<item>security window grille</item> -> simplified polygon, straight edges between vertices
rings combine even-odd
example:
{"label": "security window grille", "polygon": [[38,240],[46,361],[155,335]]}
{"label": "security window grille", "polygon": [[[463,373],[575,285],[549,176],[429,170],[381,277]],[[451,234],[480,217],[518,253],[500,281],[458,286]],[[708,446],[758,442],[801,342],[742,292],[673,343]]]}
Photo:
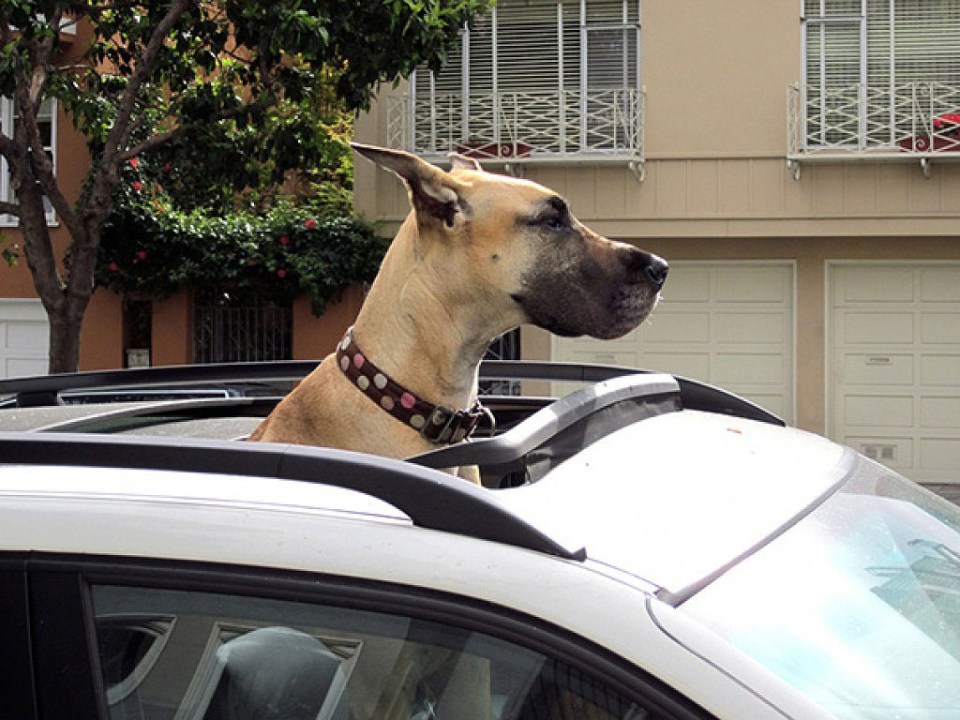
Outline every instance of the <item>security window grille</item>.
{"label": "security window grille", "polygon": [[263,300],[254,294],[227,293],[214,290],[200,290],[195,297],[194,342],[194,363],[212,363],[287,360],[292,358],[292,309],[289,303],[282,304]]}
{"label": "security window grille", "polygon": [[[56,166],[56,100],[48,99],[42,102],[38,115],[38,123],[44,150]],[[13,137],[19,116],[15,102],[8,98],[0,98],[0,132],[9,137]],[[0,195],[6,202],[16,202],[6,159],[0,159]],[[55,214],[51,205],[45,197],[44,204],[48,221],[52,223],[55,219]],[[0,225],[17,225],[16,218],[9,215],[0,215]]]}
{"label": "security window grille", "polygon": [[394,118],[395,143],[421,153],[441,153],[456,150],[480,157],[519,157],[533,154],[554,155],[592,153],[639,154],[640,115],[639,0],[502,0],[491,12],[463,30],[461,43],[437,74],[423,67],[412,76],[410,96],[404,104],[405,117]]}
{"label": "security window grille", "polygon": [[803,0],[803,40],[805,80],[801,99],[808,147],[845,147],[851,149],[899,148],[903,150],[948,149],[944,143],[960,144],[960,27],[960,0]]}

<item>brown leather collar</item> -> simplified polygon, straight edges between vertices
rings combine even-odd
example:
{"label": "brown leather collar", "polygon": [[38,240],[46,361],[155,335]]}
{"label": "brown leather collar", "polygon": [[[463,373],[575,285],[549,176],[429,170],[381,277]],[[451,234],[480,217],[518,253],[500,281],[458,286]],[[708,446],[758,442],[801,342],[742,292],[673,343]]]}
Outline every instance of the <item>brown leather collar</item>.
{"label": "brown leather collar", "polygon": [[381,408],[397,419],[419,432],[422,437],[435,444],[451,444],[463,441],[474,432],[481,418],[491,416],[478,400],[468,410],[456,410],[424,401],[412,394],[379,369],[363,354],[354,341],[351,326],[337,348],[337,362],[340,368],[356,387]]}

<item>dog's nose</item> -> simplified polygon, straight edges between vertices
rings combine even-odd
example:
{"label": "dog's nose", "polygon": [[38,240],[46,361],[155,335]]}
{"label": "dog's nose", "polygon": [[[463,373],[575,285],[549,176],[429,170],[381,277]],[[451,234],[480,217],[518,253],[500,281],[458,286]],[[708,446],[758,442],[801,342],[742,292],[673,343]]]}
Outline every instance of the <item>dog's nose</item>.
{"label": "dog's nose", "polygon": [[647,254],[646,264],[644,268],[644,272],[649,281],[659,289],[665,283],[669,270],[669,266],[667,262],[658,256],[653,254]]}

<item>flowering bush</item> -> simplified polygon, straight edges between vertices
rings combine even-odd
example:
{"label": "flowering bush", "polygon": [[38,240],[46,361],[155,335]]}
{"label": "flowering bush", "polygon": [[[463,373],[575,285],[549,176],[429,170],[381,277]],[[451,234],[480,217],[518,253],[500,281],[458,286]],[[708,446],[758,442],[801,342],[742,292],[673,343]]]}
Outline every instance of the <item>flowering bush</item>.
{"label": "flowering bush", "polygon": [[104,229],[96,277],[97,285],[121,292],[138,292],[163,297],[185,288],[201,288],[228,291],[254,291],[264,300],[286,301],[304,292],[309,295],[314,313],[318,315],[349,286],[374,279],[388,242],[376,235],[371,227],[357,218],[334,215],[322,200],[280,201],[265,213],[235,212],[228,215],[213,215],[201,210],[183,212],[173,207],[161,184],[144,172],[145,161],[131,162],[125,173],[115,210]]}

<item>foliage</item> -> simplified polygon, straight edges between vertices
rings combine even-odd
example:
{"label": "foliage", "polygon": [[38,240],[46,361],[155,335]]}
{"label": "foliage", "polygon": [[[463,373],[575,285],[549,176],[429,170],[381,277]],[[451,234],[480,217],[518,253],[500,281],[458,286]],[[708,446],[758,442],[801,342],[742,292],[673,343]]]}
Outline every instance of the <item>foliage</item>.
{"label": "foliage", "polygon": [[[357,219],[343,216],[342,198],[313,197],[299,204],[290,199],[281,199],[267,212],[236,211],[222,216],[202,209],[179,210],[146,164],[136,160],[125,169],[116,208],[104,229],[96,278],[97,284],[121,292],[131,292],[163,297],[188,286],[226,293],[252,293],[265,300],[288,301],[302,292],[309,294],[314,314],[321,315],[327,302],[337,299],[343,290],[353,284],[373,280],[388,243],[376,235],[370,226]],[[174,174],[170,167],[159,174]]]}
{"label": "foliage", "polygon": [[[379,83],[395,81],[423,63],[438,67],[455,43],[461,26],[493,0],[129,0],[1,0],[0,5],[0,95],[16,99],[19,123],[14,137],[0,136],[0,153],[10,171],[16,195],[12,202],[0,197],[0,211],[19,218],[23,252],[51,320],[51,372],[75,370],[79,359],[79,331],[91,294],[103,227],[112,210],[122,170],[132,158],[142,158],[179,168],[169,190],[186,208],[220,208],[238,198],[257,207],[261,197],[245,195],[245,189],[280,183],[295,168],[324,179],[322,168],[333,174],[348,169],[336,112],[329,112],[332,96],[350,111],[367,106]],[[41,103],[53,97],[85,140],[92,160],[84,191],[78,200],[63,191],[50,158],[45,155],[38,120]],[[59,253],[47,226],[44,202],[49,202],[70,239],[66,257]],[[73,24],[77,31],[69,44],[60,31],[64,24]]]}
{"label": "foliage", "polygon": [[4,236],[0,234],[0,258],[10,267],[16,266],[19,262],[20,256],[18,243],[10,241],[6,241]]}

